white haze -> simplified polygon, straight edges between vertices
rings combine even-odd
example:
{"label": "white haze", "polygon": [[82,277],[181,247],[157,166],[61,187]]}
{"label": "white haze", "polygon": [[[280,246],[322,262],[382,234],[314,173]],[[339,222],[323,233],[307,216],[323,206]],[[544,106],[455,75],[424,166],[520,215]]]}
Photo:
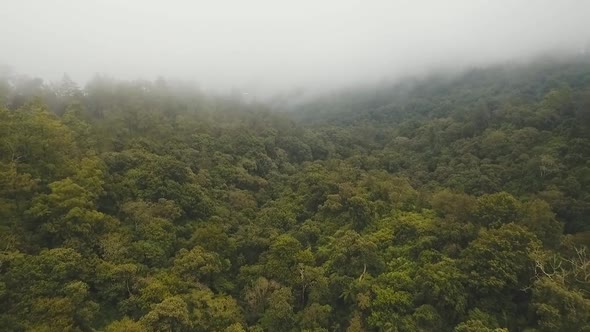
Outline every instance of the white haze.
{"label": "white haze", "polygon": [[59,80],[65,72],[82,85],[97,73],[123,79],[154,79],[160,75],[170,79],[196,81],[205,89],[224,90],[235,88],[261,96],[301,87],[316,90],[422,73],[434,68],[461,68],[493,62],[522,59],[544,52],[554,51],[573,52],[587,47],[590,37],[590,1],[582,0],[429,1],[261,0],[240,1],[218,0],[203,1],[89,0],[0,0],[0,64],[10,65],[14,71],[51,80]]}

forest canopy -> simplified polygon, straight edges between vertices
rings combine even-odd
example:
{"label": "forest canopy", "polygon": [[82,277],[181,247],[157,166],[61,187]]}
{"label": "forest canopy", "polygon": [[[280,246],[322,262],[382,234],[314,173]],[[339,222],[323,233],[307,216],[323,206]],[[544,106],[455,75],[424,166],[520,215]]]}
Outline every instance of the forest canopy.
{"label": "forest canopy", "polygon": [[350,89],[308,100],[286,110],[233,95],[209,95],[192,86],[165,81],[120,81],[97,76],[82,88],[66,76],[58,85],[17,75],[0,76],[0,329],[4,331],[345,331],[590,331],[590,59],[581,57],[474,69],[453,76],[439,75],[370,87]]}

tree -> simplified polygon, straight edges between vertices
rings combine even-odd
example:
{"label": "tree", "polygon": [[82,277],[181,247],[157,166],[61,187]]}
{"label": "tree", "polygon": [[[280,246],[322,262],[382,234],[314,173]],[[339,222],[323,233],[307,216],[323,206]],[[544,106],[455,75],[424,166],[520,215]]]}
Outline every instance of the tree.
{"label": "tree", "polygon": [[7,267],[3,274],[2,279],[6,287],[5,301],[2,307],[2,319],[7,326],[12,326],[16,329],[34,329],[46,328],[51,331],[87,329],[91,326],[100,306],[91,299],[90,288],[86,282],[80,279],[89,275],[85,262],[81,254],[72,249],[59,248],[49,250],[43,250],[37,255],[30,255],[14,254],[7,257],[3,262]]}
{"label": "tree", "polygon": [[298,253],[303,249],[299,241],[290,235],[281,235],[274,240],[267,252],[265,252],[261,258],[267,277],[283,284],[291,285],[294,284],[299,276],[297,263]]}
{"label": "tree", "polygon": [[347,204],[349,213],[351,217],[355,229],[360,230],[370,223],[372,219],[372,210],[370,204],[363,197],[355,196],[347,200]]}
{"label": "tree", "polygon": [[114,321],[105,328],[105,332],[140,332],[144,331],[144,327],[139,323],[134,321],[128,317],[125,317],[120,320]]}
{"label": "tree", "polygon": [[299,315],[299,319],[300,323],[297,325],[304,329],[308,329],[310,330],[324,328],[329,328],[329,320],[332,309],[329,305],[321,305],[317,303],[312,303],[311,305],[305,308],[301,311]]}
{"label": "tree", "polygon": [[178,252],[174,260],[172,271],[178,274],[183,281],[190,282],[202,282],[215,288],[215,281],[229,268],[230,264],[228,260],[220,258],[219,255],[213,252],[209,252],[198,246],[190,250],[182,249]]}
{"label": "tree", "polygon": [[192,323],[192,327],[191,331],[220,331],[231,328],[236,328],[244,323],[242,311],[236,300],[230,296],[226,295],[217,295],[207,289],[194,289],[185,297],[189,308],[190,319]]}
{"label": "tree", "polygon": [[269,331],[275,331],[283,329],[289,330],[293,325],[295,318],[293,311],[293,299],[290,288],[282,287],[272,293],[269,298],[268,301],[269,306],[265,311],[260,319],[260,325],[265,329]]}
{"label": "tree", "polygon": [[508,330],[504,328],[491,328],[486,326],[482,321],[478,320],[469,320],[458,325],[454,330],[456,332],[507,332]]}
{"label": "tree", "polygon": [[[51,245],[67,244],[76,248],[86,250],[97,244],[98,236],[117,226],[118,222],[112,217],[95,210],[94,205],[96,194],[76,183],[71,177],[49,184],[50,194],[41,194],[34,199],[31,208],[27,211],[34,219],[43,235],[49,236],[52,241]],[[86,178],[82,182],[91,180]]]}
{"label": "tree", "polygon": [[563,230],[563,225],[555,219],[555,215],[552,211],[550,206],[545,201],[536,199],[538,200],[533,200],[524,204],[523,209],[523,215],[522,224],[525,226],[542,241],[545,246],[549,248],[555,248],[559,245]]}
{"label": "tree", "polygon": [[131,251],[138,261],[151,265],[161,265],[172,255],[173,247],[176,236],[173,231],[174,227],[172,220],[179,217],[181,213],[179,208],[171,201],[163,199],[156,203],[152,203],[143,201],[128,202],[122,206],[121,210],[128,216],[128,220],[133,226],[134,243],[131,246]]}
{"label": "tree", "polygon": [[590,331],[590,301],[581,290],[571,289],[560,280],[553,280],[549,277],[545,277],[536,281],[533,287],[533,294],[532,309],[536,317],[540,331]]}
{"label": "tree", "polygon": [[438,213],[447,218],[463,222],[469,222],[476,208],[477,201],[474,197],[460,193],[454,193],[446,190],[435,193],[432,197],[431,202],[432,208]]}
{"label": "tree", "polygon": [[481,231],[478,237],[464,250],[462,267],[467,275],[469,285],[472,293],[491,296],[502,296],[526,287],[534,273],[532,269],[533,263],[532,253],[540,247],[540,241],[524,228],[513,223],[509,223],[494,229]]}
{"label": "tree", "polygon": [[585,331],[590,325],[590,300],[587,295],[589,290],[590,272],[590,258],[587,247],[574,247],[570,257],[565,257],[546,251],[539,251],[535,253],[535,278],[531,287],[532,291],[531,311],[534,313],[538,327],[542,331],[570,331],[574,330]]}
{"label": "tree", "polygon": [[484,195],[478,198],[478,204],[474,216],[477,222],[487,227],[497,228],[504,224],[518,221],[521,217],[521,205],[513,196],[505,192],[501,192],[499,193]]}
{"label": "tree", "polygon": [[377,247],[376,244],[353,231],[338,231],[327,248],[328,259],[326,263],[329,272],[334,272],[340,275],[347,276],[354,278],[360,278],[368,271],[375,271],[380,267],[381,263],[376,252]]}
{"label": "tree", "polygon": [[78,153],[72,133],[55,115],[50,113],[45,106],[38,102],[34,102],[26,105],[17,111],[9,111],[0,109],[0,117],[4,125],[0,125],[0,133],[3,138],[0,142],[0,150],[2,157],[10,159],[3,161],[16,162],[17,173],[28,173],[34,178],[42,179],[44,184],[52,182],[71,174],[73,170],[73,160]]}
{"label": "tree", "polygon": [[256,281],[252,282],[245,290],[245,297],[244,299],[247,304],[247,311],[250,316],[257,319],[261,316],[264,311],[268,308],[270,299],[270,295],[275,291],[281,287],[281,285],[274,281],[267,279],[263,277],[259,277]]}
{"label": "tree", "polygon": [[180,297],[171,297],[154,306],[153,309],[140,319],[140,322],[147,331],[189,331],[192,326],[189,316],[187,305]]}
{"label": "tree", "polygon": [[451,259],[444,259],[439,262],[430,264],[426,264],[416,272],[416,283],[418,286],[419,292],[417,296],[422,301],[433,306],[441,316],[440,320],[446,322],[454,322],[463,317],[468,307],[468,292],[465,286],[467,276],[460,269],[457,262]]}

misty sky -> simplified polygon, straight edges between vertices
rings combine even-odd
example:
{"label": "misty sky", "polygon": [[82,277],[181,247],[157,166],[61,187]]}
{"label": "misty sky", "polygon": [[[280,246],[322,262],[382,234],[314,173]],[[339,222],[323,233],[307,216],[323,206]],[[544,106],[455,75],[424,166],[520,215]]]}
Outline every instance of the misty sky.
{"label": "misty sky", "polygon": [[574,50],[586,47],[590,40],[590,1],[583,0],[429,1],[264,0],[235,1],[223,0],[198,1],[100,0],[0,0],[0,64],[10,65],[16,72],[58,81],[65,72],[82,84],[97,72],[121,79],[153,79],[160,75],[171,79],[194,80],[205,88],[248,88],[263,93],[296,87],[336,86],[422,72],[431,68],[450,65],[463,66],[524,57],[544,51],[557,49]]}

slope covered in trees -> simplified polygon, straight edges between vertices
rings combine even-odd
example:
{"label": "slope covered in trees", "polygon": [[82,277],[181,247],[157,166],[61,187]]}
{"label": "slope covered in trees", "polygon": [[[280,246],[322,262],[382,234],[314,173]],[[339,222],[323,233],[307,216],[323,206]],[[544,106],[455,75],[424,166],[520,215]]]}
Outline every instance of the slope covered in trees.
{"label": "slope covered in trees", "polygon": [[97,77],[82,90],[68,79],[52,87],[39,80],[5,77],[0,81],[0,323],[3,331],[565,331],[590,331],[590,62],[584,58],[473,70],[457,76],[406,81],[373,89],[359,89],[314,100],[289,113],[272,111],[262,104],[241,102],[238,97],[216,97],[160,80],[153,82],[120,82]]}

